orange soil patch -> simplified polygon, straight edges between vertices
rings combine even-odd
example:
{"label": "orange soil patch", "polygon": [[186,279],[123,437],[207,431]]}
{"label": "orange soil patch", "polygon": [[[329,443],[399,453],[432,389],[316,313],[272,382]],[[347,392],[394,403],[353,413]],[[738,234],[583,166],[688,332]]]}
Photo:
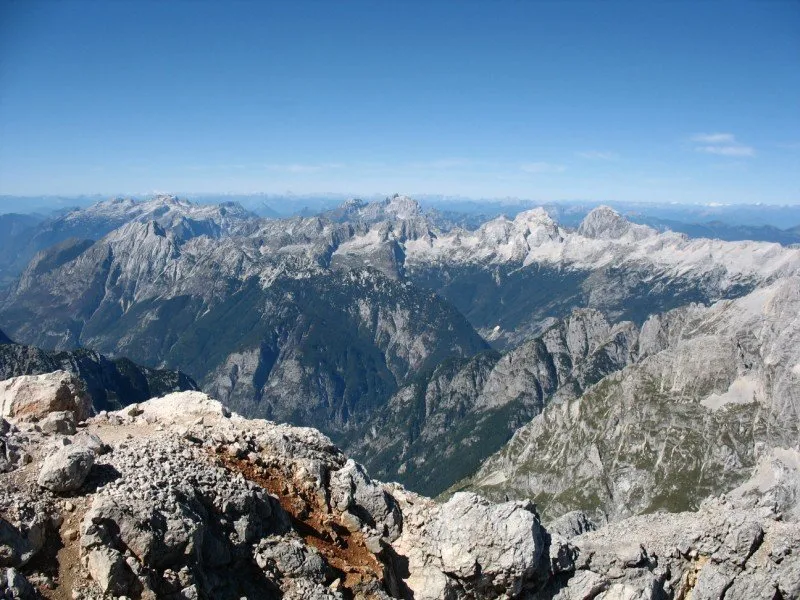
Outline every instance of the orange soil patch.
{"label": "orange soil patch", "polygon": [[363,535],[360,531],[352,532],[339,523],[338,515],[332,514],[316,495],[311,495],[295,486],[293,481],[278,470],[266,468],[256,465],[245,459],[237,459],[227,454],[220,453],[215,456],[225,468],[240,473],[248,480],[260,486],[276,497],[284,510],[290,515],[295,529],[302,537],[308,545],[318,550],[332,567],[344,573],[343,587],[351,591],[356,585],[376,580],[383,582],[383,569],[381,564],[372,552],[367,549]]}

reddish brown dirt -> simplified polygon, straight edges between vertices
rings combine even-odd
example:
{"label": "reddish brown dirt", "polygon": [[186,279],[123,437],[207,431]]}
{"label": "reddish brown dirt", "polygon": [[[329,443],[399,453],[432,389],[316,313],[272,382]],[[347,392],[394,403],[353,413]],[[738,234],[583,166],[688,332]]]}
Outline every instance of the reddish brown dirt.
{"label": "reddish brown dirt", "polygon": [[240,473],[247,479],[263,488],[278,499],[282,507],[291,517],[295,528],[307,544],[317,549],[326,559],[332,567],[344,573],[343,587],[349,591],[359,584],[377,580],[383,582],[383,568],[373,553],[368,550],[361,532],[351,532],[341,525],[338,516],[330,512],[317,498],[296,487],[291,479],[278,470],[258,466],[245,459],[237,459],[227,454],[220,453],[215,456],[225,468]]}

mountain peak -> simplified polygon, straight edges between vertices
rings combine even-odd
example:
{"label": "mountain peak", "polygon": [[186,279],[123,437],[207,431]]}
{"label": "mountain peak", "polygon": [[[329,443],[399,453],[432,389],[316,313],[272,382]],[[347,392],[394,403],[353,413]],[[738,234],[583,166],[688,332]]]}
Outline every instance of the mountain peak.
{"label": "mountain peak", "polygon": [[562,231],[559,226],[552,218],[542,206],[517,214],[513,222],[516,229],[523,231],[529,247],[538,247],[545,243],[552,241],[563,241]]}
{"label": "mountain peak", "polygon": [[590,211],[580,224],[577,232],[584,237],[609,240],[618,239],[628,236],[638,240],[656,233],[652,228],[632,223],[609,206],[601,205]]}
{"label": "mountain peak", "polygon": [[557,224],[543,207],[537,207],[532,209],[520,212],[515,216],[514,221],[519,224],[527,224],[531,226],[553,226]]}
{"label": "mountain peak", "polygon": [[339,208],[343,210],[350,211],[357,210],[367,205],[365,201],[359,198],[349,198],[342,203]]}
{"label": "mountain peak", "polygon": [[422,209],[419,202],[407,196],[396,194],[390,198],[387,198],[384,202],[384,211],[388,214],[400,219],[407,219],[421,215]]}
{"label": "mountain peak", "polygon": [[188,201],[183,200],[183,201],[176,196],[171,194],[156,194],[152,199],[152,201],[157,202],[168,204],[177,204],[188,203]]}

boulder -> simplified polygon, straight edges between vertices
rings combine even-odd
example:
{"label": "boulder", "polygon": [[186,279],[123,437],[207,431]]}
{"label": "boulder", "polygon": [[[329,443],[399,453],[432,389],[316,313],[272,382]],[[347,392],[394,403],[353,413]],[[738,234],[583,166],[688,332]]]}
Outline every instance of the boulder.
{"label": "boulder", "polygon": [[591,520],[587,514],[581,511],[573,511],[563,515],[547,525],[547,529],[551,536],[556,536],[568,540],[576,536],[587,532],[597,530],[596,524]]}
{"label": "boulder", "polygon": [[94,463],[95,455],[93,451],[82,446],[72,444],[58,450],[46,458],[42,466],[38,479],[39,485],[54,492],[67,492],[77,490],[82,486]]}
{"label": "boulder", "polygon": [[73,439],[73,443],[87,448],[93,451],[97,455],[102,455],[111,451],[110,446],[102,441],[97,435],[84,431],[80,431]]}
{"label": "boulder", "polygon": [[408,559],[408,576],[405,582],[416,600],[432,600],[440,598],[496,598],[498,589],[505,590],[509,596],[516,597],[533,586],[544,547],[543,530],[532,505],[524,502],[509,502],[495,505],[473,493],[457,493],[445,504],[439,505],[420,497],[397,489],[393,495],[399,497],[404,519],[403,535],[393,544],[394,550]]}
{"label": "boulder", "polygon": [[331,580],[333,572],[317,550],[307,545],[297,538],[286,538],[278,536],[262,539],[255,551],[255,560],[258,566],[274,578],[289,577],[296,579],[304,579],[316,583],[325,583]]}
{"label": "boulder", "polygon": [[53,434],[72,435],[76,433],[75,413],[71,411],[56,411],[48,414],[38,423],[42,433]]}
{"label": "boulder", "polygon": [[91,577],[100,587],[106,593],[119,596],[129,593],[134,588],[136,581],[134,575],[128,567],[123,556],[117,549],[101,546],[88,550],[86,560],[87,568]]}
{"label": "boulder", "polygon": [[331,504],[339,511],[355,517],[375,528],[391,541],[398,537],[402,528],[402,516],[393,498],[379,485],[370,479],[363,466],[349,458],[344,467],[332,473],[330,482]]}
{"label": "boulder", "polygon": [[21,465],[29,463],[32,459],[30,455],[25,449],[28,441],[26,436],[22,434],[5,420],[0,417],[0,473],[13,471]]}
{"label": "boulder", "polygon": [[0,416],[23,421],[37,421],[56,411],[72,411],[76,421],[82,421],[91,416],[92,410],[91,400],[82,381],[66,371],[55,371],[47,374],[15,377],[0,382]]}

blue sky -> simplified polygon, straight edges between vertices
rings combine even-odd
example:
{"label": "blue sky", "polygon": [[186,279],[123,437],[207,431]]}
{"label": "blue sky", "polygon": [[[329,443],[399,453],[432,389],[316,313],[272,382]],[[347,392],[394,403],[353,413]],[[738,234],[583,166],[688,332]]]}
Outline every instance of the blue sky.
{"label": "blue sky", "polygon": [[800,203],[800,2],[475,2],[125,2],[26,2],[0,1],[0,194],[45,194],[175,192],[263,192],[430,193],[543,200],[572,199],[643,201]]}

